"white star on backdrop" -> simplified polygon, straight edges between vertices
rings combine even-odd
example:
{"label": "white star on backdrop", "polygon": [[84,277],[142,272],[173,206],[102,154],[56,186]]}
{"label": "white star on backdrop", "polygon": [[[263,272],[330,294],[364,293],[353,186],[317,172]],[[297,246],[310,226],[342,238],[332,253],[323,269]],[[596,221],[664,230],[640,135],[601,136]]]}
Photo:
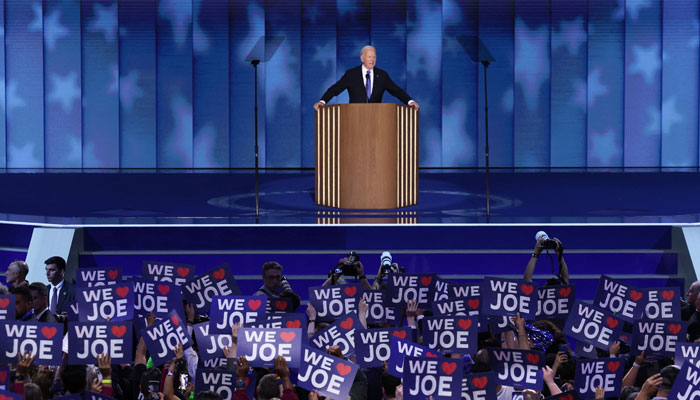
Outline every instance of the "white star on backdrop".
{"label": "white star on backdrop", "polygon": [[131,70],[127,76],[121,76],[119,80],[119,87],[120,99],[122,106],[125,110],[131,111],[134,102],[139,98],[143,96],[143,91],[138,85],[138,80],[140,74],[138,70]]}
{"label": "white star on backdrop", "polygon": [[515,80],[521,87],[524,93],[525,102],[531,110],[536,109],[538,104],[540,87],[550,78],[544,61],[549,59],[549,52],[547,40],[543,40],[548,37],[548,30],[546,26],[542,26],[536,29],[530,29],[519,17],[516,21],[515,58],[516,67],[515,72]]}
{"label": "white star on backdrop", "polygon": [[[6,97],[6,114],[12,113],[15,109],[20,108],[26,106],[26,102],[21,98],[17,92],[18,91],[19,83],[15,80],[10,80],[7,86],[5,91]],[[6,81],[2,80],[3,86],[5,86],[5,82]]]}
{"label": "white star on backdrop", "polygon": [[413,23],[411,28],[407,27],[407,48],[413,49],[415,64],[416,68],[413,72],[418,75],[423,71],[430,81],[438,81],[441,73],[441,57],[436,57],[435,54],[440,54],[442,45],[441,41],[435,41],[434,28],[442,25],[442,8],[440,5],[432,6],[428,3],[416,2],[415,16],[419,19]]}
{"label": "white star on backdrop", "polygon": [[52,89],[48,96],[48,101],[60,104],[64,112],[68,114],[72,112],[73,106],[76,100],[80,99],[81,95],[81,91],[79,86],[77,73],[73,71],[64,77],[57,74],[51,74]]}
{"label": "white star on backdrop", "polygon": [[33,31],[40,32],[43,30],[43,11],[41,3],[32,3],[32,10],[34,15],[33,20],[29,23],[28,28],[29,31]]}
{"label": "white star on backdrop", "polygon": [[194,0],[193,7],[193,51],[198,54],[203,54],[207,52],[209,48],[209,39],[205,32],[202,28],[199,22],[199,16],[201,5],[202,0]]}
{"label": "white star on backdrop", "polygon": [[552,35],[552,48],[557,49],[560,47],[565,46],[571,56],[577,55],[580,45],[586,42],[587,35],[584,26],[583,18],[579,16],[572,21],[561,21],[558,33],[558,35]]}
{"label": "white star on backdrop", "polygon": [[592,158],[596,159],[600,162],[599,166],[603,166],[610,165],[612,160],[620,154],[620,150],[616,142],[616,132],[612,129],[610,129],[602,133],[592,132],[590,139],[590,148],[589,150]]}
{"label": "white star on backdrop", "polygon": [[93,9],[95,17],[89,24],[88,27],[89,31],[94,32],[102,32],[106,41],[112,43],[116,38],[116,34],[118,25],[117,8],[117,3],[114,3],[108,6],[104,6],[98,3],[94,3]]}
{"label": "white star on backdrop", "polygon": [[41,163],[35,155],[35,144],[30,141],[20,145],[10,145],[7,151],[8,159],[8,166],[24,168],[35,168],[41,166]]}
{"label": "white star on backdrop", "polygon": [[642,9],[651,7],[652,5],[650,0],[618,0],[618,6],[615,10],[614,17],[618,19],[622,19],[628,16],[633,20],[637,20]]}
{"label": "white star on backdrop", "polygon": [[598,66],[589,73],[586,84],[580,80],[574,81],[575,89],[575,93],[574,103],[581,105],[590,107],[594,106],[597,98],[606,95],[608,92],[608,87],[601,82],[601,69]]}
{"label": "white star on backdrop", "polygon": [[629,73],[638,73],[642,75],[646,83],[652,85],[654,82],[657,71],[659,71],[661,67],[661,56],[658,42],[654,43],[646,47],[637,45],[633,45],[633,61],[629,68]]}
{"label": "white star on backdrop", "polygon": [[183,45],[188,34],[188,27],[192,19],[191,6],[180,0],[161,0],[159,6],[159,15],[171,22],[172,26],[173,40],[179,45]]}
{"label": "white star on backdrop", "polygon": [[677,111],[676,101],[676,97],[672,96],[665,100],[662,105],[662,133],[665,137],[671,135],[673,125],[674,125],[683,121],[683,115]]}
{"label": "white star on backdrop", "polygon": [[54,50],[56,43],[59,39],[69,35],[69,30],[60,23],[61,11],[55,8],[46,18],[45,17],[43,31],[44,37],[44,41],[49,50]]}

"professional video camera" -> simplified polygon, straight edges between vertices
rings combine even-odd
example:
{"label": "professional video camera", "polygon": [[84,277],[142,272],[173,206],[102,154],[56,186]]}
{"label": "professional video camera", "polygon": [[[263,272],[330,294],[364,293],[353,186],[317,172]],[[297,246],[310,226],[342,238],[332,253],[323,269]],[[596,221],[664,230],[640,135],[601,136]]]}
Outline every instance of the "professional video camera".
{"label": "professional video camera", "polygon": [[359,263],[360,257],[356,252],[352,251],[345,257],[340,259],[333,272],[334,274],[339,275],[341,274],[347,276],[357,276],[359,269]]}

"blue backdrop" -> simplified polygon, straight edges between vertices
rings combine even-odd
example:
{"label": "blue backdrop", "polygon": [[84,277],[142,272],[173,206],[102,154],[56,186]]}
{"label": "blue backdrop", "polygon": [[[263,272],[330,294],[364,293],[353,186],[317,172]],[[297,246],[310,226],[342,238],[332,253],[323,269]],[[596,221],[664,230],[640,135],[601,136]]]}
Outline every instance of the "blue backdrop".
{"label": "blue backdrop", "polygon": [[[698,167],[698,75],[700,16],[697,0],[252,0],[1,0],[0,94],[0,168],[220,168],[253,166],[253,68],[243,60],[261,35],[285,35],[285,40],[273,58],[259,68],[261,167],[314,167],[313,103],[347,69],[358,64],[361,46],[372,43],[378,50],[378,65],[421,104],[420,159],[421,167],[475,167],[484,165],[483,70],[471,62],[455,38],[461,35],[479,35],[497,60],[488,70],[491,165],[499,167]],[[347,95],[340,95],[335,102],[347,102]]]}

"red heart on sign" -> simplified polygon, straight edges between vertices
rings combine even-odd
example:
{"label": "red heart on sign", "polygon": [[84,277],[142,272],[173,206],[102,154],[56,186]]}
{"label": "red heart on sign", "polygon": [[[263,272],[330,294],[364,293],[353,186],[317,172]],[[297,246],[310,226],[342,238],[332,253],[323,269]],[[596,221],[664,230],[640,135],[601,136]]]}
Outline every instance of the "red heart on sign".
{"label": "red heart on sign", "polygon": [[459,319],[458,321],[458,325],[464,330],[468,330],[471,325],[472,325],[472,321],[468,319]]}
{"label": "red heart on sign", "polygon": [[620,366],[620,362],[616,361],[610,361],[607,366],[608,366],[609,371],[614,373],[619,367]]}
{"label": "red heart on sign", "polygon": [[295,320],[293,321],[287,321],[286,323],[286,327],[289,328],[300,328],[301,326],[301,321],[299,320]]}
{"label": "red heart on sign", "polygon": [[521,284],[521,291],[527,295],[529,295],[533,292],[534,288],[532,285],[525,284]]}
{"label": "red heart on sign", "polygon": [[441,368],[446,374],[450,375],[456,370],[457,366],[455,362],[443,362],[441,366]]}
{"label": "red heart on sign", "polygon": [[7,371],[0,371],[0,382],[4,383],[6,381],[7,377]]}
{"label": "red heart on sign", "polygon": [[170,291],[170,287],[169,285],[159,284],[158,286],[158,290],[161,294],[162,295],[168,295],[166,294]]}
{"label": "red heart on sign", "polygon": [[472,381],[473,386],[474,386],[479,389],[483,389],[488,383],[488,377],[487,377],[483,376],[485,377],[473,378]]}
{"label": "red heart on sign", "polygon": [[123,286],[125,287],[119,287],[115,289],[115,291],[119,297],[123,298],[127,296],[130,290],[128,286]]}
{"label": "red heart on sign", "polygon": [[348,330],[352,328],[353,324],[353,319],[350,317],[348,317],[348,318],[341,322],[340,324],[343,329]]}
{"label": "red heart on sign", "polygon": [[3,395],[5,394],[0,394],[0,400],[13,400],[13,398],[8,396]]}
{"label": "red heart on sign", "polygon": [[618,325],[619,321],[611,317],[607,317],[606,320],[606,322],[609,327],[614,329],[617,325]]}
{"label": "red heart on sign", "polygon": [[401,339],[405,339],[406,335],[406,331],[395,331],[391,334],[394,336]]}
{"label": "red heart on sign", "polygon": [[175,315],[174,314],[171,318],[171,320],[174,325],[178,325],[179,324],[179,320],[177,316]]}
{"label": "red heart on sign", "polygon": [[295,332],[284,332],[280,333],[280,338],[287,343],[288,343],[293,340],[296,336]]}
{"label": "red heart on sign", "polygon": [[127,330],[126,326],[122,325],[118,325],[120,326],[113,326],[111,327],[111,331],[116,337],[120,338],[125,334]]}
{"label": "red heart on sign", "polygon": [[421,277],[421,284],[424,286],[429,286],[432,281],[432,277],[430,276],[423,276],[425,277]]}
{"label": "red heart on sign", "polygon": [[538,354],[528,353],[526,356],[526,357],[531,364],[536,364],[538,363],[540,358]]}
{"label": "red heart on sign", "polygon": [[343,364],[344,363],[338,363],[336,366],[336,368],[339,374],[343,376],[346,375],[351,372],[352,368],[351,366]]}
{"label": "red heart on sign", "polygon": [[278,300],[274,302],[275,307],[279,310],[283,310],[286,309],[287,305],[288,304],[284,301],[283,301]]}
{"label": "red heart on sign", "polygon": [[635,290],[631,290],[630,293],[630,298],[635,302],[639,300],[643,295],[642,293]]}
{"label": "red heart on sign", "polygon": [[468,304],[471,309],[475,310],[479,307],[480,301],[479,299],[473,299],[467,301]]}
{"label": "red heart on sign", "polygon": [[679,324],[669,324],[668,327],[669,331],[673,334],[675,335],[681,330],[682,326]]}
{"label": "red heart on sign", "polygon": [[4,309],[8,306],[10,301],[9,298],[2,298],[4,299],[0,299],[0,308]]}
{"label": "red heart on sign", "polygon": [[54,327],[42,327],[41,332],[45,338],[50,339],[57,334],[57,329]]}
{"label": "red heart on sign", "polygon": [[110,278],[110,279],[115,280],[117,278],[119,271],[115,269],[116,270],[110,270],[109,269],[108,274]]}
{"label": "red heart on sign", "polygon": [[356,293],[357,289],[357,287],[346,287],[344,290],[345,294],[349,297],[353,297]]}
{"label": "red heart on sign", "polygon": [[222,268],[213,273],[213,277],[219,280],[223,279],[225,275],[225,270]]}
{"label": "red heart on sign", "polygon": [[568,296],[571,292],[571,288],[560,288],[559,290],[559,294],[563,297],[568,297]]}
{"label": "red heart on sign", "polygon": [[183,267],[178,267],[177,270],[178,275],[179,275],[182,277],[184,277],[189,274],[189,268]]}
{"label": "red heart on sign", "polygon": [[426,357],[436,358],[439,357],[435,354],[430,352],[426,352]]}
{"label": "red heart on sign", "polygon": [[663,298],[667,301],[669,301],[674,297],[675,293],[674,291],[670,291],[664,290],[661,294]]}
{"label": "red heart on sign", "polygon": [[261,300],[255,300],[252,299],[248,300],[248,307],[254,311],[258,309],[261,305],[262,304]]}

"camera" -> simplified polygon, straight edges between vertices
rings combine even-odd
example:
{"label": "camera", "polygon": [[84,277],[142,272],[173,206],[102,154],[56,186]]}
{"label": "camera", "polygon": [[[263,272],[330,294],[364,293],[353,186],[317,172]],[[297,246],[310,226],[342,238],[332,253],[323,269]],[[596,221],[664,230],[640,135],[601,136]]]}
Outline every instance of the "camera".
{"label": "camera", "polygon": [[392,272],[392,258],[391,254],[387,251],[386,251],[381,254],[381,261],[382,275],[386,275]]}
{"label": "camera", "polygon": [[340,260],[334,269],[334,274],[342,274],[348,276],[357,276],[358,274],[359,261],[360,257],[355,251],[351,251],[348,255]]}
{"label": "camera", "polygon": [[540,238],[542,238],[541,247],[546,250],[555,250],[557,247],[557,242],[554,240],[549,238],[549,237],[546,232],[542,231],[538,231],[536,235],[536,241],[539,242]]}
{"label": "camera", "polygon": [[182,373],[180,376],[180,381],[179,390],[183,392],[185,392],[189,383],[189,374],[185,373]]}

